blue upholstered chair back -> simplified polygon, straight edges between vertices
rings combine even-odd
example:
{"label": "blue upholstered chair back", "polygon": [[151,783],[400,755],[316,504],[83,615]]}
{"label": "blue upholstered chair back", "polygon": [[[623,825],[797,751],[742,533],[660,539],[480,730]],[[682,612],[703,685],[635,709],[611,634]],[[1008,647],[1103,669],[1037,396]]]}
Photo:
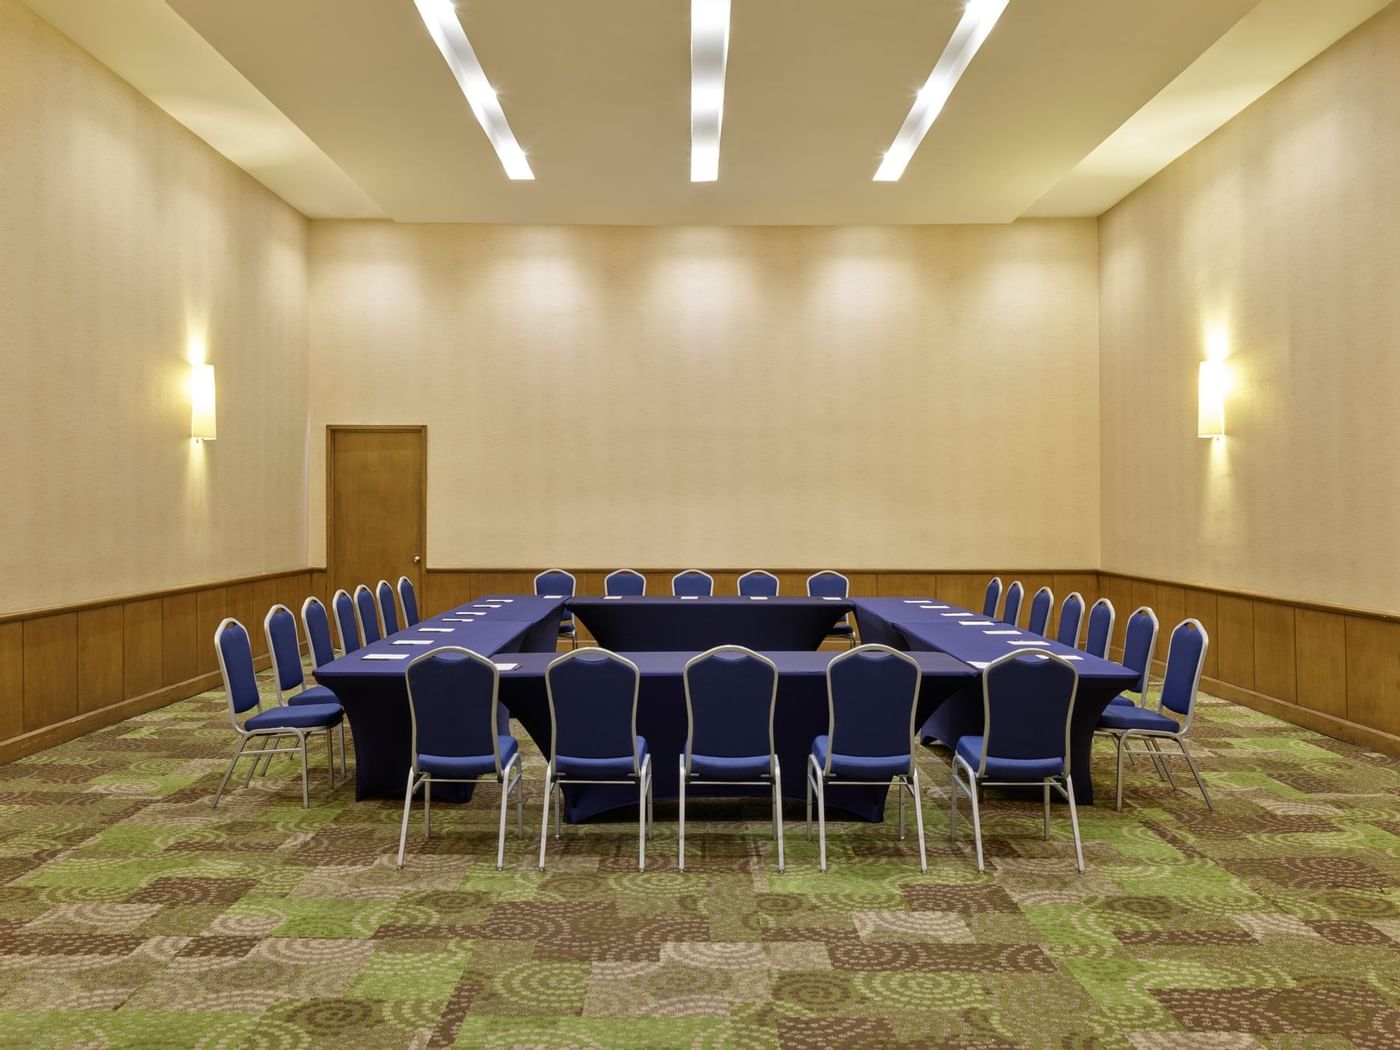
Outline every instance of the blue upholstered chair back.
{"label": "blue upholstered chair back", "polygon": [[687,771],[691,754],[736,758],[773,753],[773,723],[778,677],[777,668],[771,660],[743,646],[720,646],[692,658],[684,667],[684,683],[688,718]]}
{"label": "blue upholstered chair back", "polygon": [[397,588],[405,619],[405,626],[415,626],[421,621],[416,600],[416,593],[412,582],[407,576],[401,576],[397,582]]}
{"label": "blue upholstered chair back", "polygon": [[385,580],[380,580],[376,587],[376,591],[378,602],[382,615],[382,622],[385,636],[396,633],[399,629],[397,609],[394,588]]}
{"label": "blue upholstered chair back", "polygon": [[827,667],[830,753],[846,756],[881,757],[909,754],[912,763],[914,718],[922,674],[917,662],[906,654],[884,645],[868,644],[854,648],[834,658]]}
{"label": "blue upholstered chair back", "polygon": [[366,645],[380,640],[381,636],[375,598],[367,586],[362,584],[355,589],[354,600],[359,623],[360,633]]}
{"label": "blue upholstered chair back", "polygon": [[1003,622],[1014,626],[1018,624],[1020,609],[1024,593],[1024,587],[1020,580],[1013,582],[1007,589],[1003,613],[1001,618]]}
{"label": "blue upholstered chair back", "polygon": [[1083,622],[1085,609],[1083,596],[1077,592],[1072,592],[1062,603],[1056,638],[1059,643],[1072,647],[1077,647],[1080,630]]}
{"label": "blue upholstered chair back", "polygon": [[1115,610],[1110,600],[1106,598],[1099,598],[1089,610],[1084,651],[1095,656],[1106,658],[1111,640],[1115,617]]}
{"label": "blue upholstered chair back", "polygon": [[609,574],[605,579],[605,594],[609,596],[637,596],[645,594],[646,580],[642,574],[630,569],[620,569]]}
{"label": "blue upholstered chair back", "polygon": [[983,672],[984,721],[983,763],[991,759],[1027,760],[1031,759],[1062,758],[1069,773],[1069,729],[1079,676],[1071,662],[1034,651],[1013,653],[992,662]]}
{"label": "blue upholstered chair back", "polygon": [[708,597],[713,595],[713,579],[701,570],[689,569],[676,574],[673,578],[672,583],[673,596],[695,596]]}
{"label": "blue upholstered chair back", "polygon": [[1123,665],[1138,673],[1138,678],[1132,690],[1144,694],[1148,684],[1152,659],[1159,627],[1157,617],[1151,608],[1143,606],[1134,611],[1126,625],[1124,645]]}
{"label": "blue upholstered chair back", "polygon": [[269,651],[272,657],[273,669],[279,691],[286,692],[300,688],[305,684],[295,617],[285,605],[277,604],[272,606],[265,618],[264,624]]}
{"label": "blue upholstered chair back", "polygon": [[317,597],[311,596],[304,600],[301,612],[302,623],[308,638],[313,665],[318,668],[334,660],[335,654],[328,614],[324,605]]}
{"label": "blue upholstered chair back", "polygon": [[342,588],[333,595],[332,607],[340,637],[342,652],[347,655],[361,647],[361,642],[355,606],[352,597]]}
{"label": "blue upholstered chair back", "polygon": [[[576,592],[576,579],[571,573],[560,569],[551,569],[539,573],[534,580],[534,592],[537,596],[546,595],[562,595],[566,597],[574,597]],[[561,625],[572,623],[573,615],[566,609],[561,616]]]}
{"label": "blue upholstered chair back", "polygon": [[1002,579],[995,576],[989,580],[986,587],[982,610],[984,617],[996,617],[1003,587]]}
{"label": "blue upholstered chair back", "polygon": [[780,585],[778,577],[764,570],[752,570],[740,576],[737,583],[738,592],[740,596],[777,597]]}
{"label": "blue upholstered chair back", "polygon": [[235,618],[225,618],[215,631],[214,642],[224,684],[231,711],[237,722],[237,716],[261,706],[249,636],[243,625]]}
{"label": "blue upholstered chair back", "polygon": [[551,717],[551,760],[557,762],[558,757],[597,759],[633,755],[633,773],[641,772],[635,746],[636,707],[640,677],[638,669],[631,661],[602,648],[582,648],[563,654],[546,668],[546,685]]}
{"label": "blue upholstered chair back", "polygon": [[1053,593],[1048,586],[1039,589],[1032,598],[1028,622],[1028,629],[1031,633],[1043,636],[1046,635],[1053,606],[1054,598]]}
{"label": "blue upholstered chair back", "polygon": [[1173,629],[1170,639],[1162,692],[1162,708],[1185,718],[1183,729],[1189,728],[1209,641],[1208,634],[1198,619],[1185,619]]}
{"label": "blue upholstered chair back", "polygon": [[497,724],[498,683],[499,673],[492,661],[472,651],[458,647],[444,647],[417,657],[407,667],[405,673],[412,723],[414,760],[420,755],[452,757],[494,756],[497,774],[501,771]]}
{"label": "blue upholstered chair back", "polygon": [[823,570],[810,576],[807,581],[807,592],[809,597],[833,598],[847,598],[849,591],[849,581],[843,574],[830,570]]}

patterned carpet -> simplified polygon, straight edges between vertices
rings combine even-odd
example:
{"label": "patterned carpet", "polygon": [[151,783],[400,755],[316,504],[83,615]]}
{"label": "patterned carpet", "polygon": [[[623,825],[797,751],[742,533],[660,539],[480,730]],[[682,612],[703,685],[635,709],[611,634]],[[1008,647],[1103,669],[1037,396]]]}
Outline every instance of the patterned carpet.
{"label": "patterned carpet", "polygon": [[[947,760],[934,752],[923,757],[931,869],[925,877],[891,825],[834,825],[831,873],[821,876],[795,809],[788,810],[788,873],[776,874],[764,804],[695,806],[686,873],[676,872],[673,806],[659,804],[651,870],[637,874],[633,823],[566,828],[544,875],[535,870],[540,757],[528,747],[528,838],[510,838],[505,872],[494,871],[494,787],[463,808],[440,807],[427,843],[416,811],[405,872],[393,870],[400,807],[393,802],[354,804],[348,785],[329,793],[323,756],[314,760],[311,810],[304,811],[290,758],[212,811],[207,804],[234,743],[221,693],[208,693],[0,769],[0,1047],[567,1047],[638,1048],[893,1047],[1400,1048],[1400,778],[1395,761],[1215,700],[1204,702],[1193,734],[1219,811],[1211,816],[1195,792],[1172,793],[1143,760],[1130,770],[1125,812],[1103,805],[1082,812],[1088,874],[1077,877],[1062,811],[1047,844],[1035,805],[995,800],[987,807],[989,874],[977,876],[969,840],[947,842]],[[1102,791],[1113,775],[1105,746],[1094,770]]]}

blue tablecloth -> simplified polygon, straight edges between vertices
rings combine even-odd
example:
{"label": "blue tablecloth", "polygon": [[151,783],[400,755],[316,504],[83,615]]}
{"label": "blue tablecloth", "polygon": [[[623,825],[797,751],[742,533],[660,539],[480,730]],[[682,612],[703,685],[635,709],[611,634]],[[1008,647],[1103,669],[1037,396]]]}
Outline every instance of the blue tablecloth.
{"label": "blue tablecloth", "polygon": [[721,644],[740,644],[759,651],[817,650],[831,629],[851,608],[848,601],[801,597],[757,599],[733,596],[686,599],[673,597],[631,596],[612,599],[599,597],[573,598],[566,604],[601,646],[616,651],[702,651]]}
{"label": "blue tablecloth", "polygon": [[[1071,728],[1071,770],[1074,777],[1076,801],[1084,805],[1094,802],[1090,760],[1093,731],[1102,712],[1114,696],[1136,683],[1137,674],[1125,667],[1000,622],[983,623],[992,618],[933,598],[920,600],[886,598],[852,600],[861,642],[880,642],[911,651],[926,650],[946,653],[968,664],[989,662],[1023,647],[1012,642],[1036,642],[1035,647],[1073,657],[1080,678]],[[984,706],[979,679],[941,705],[921,727],[921,737],[952,747],[961,736],[981,734],[984,726]],[[991,633],[1018,630],[1017,634]]]}
{"label": "blue tablecloth", "polygon": [[[504,596],[462,605],[315,669],[316,682],[331,689],[344,708],[352,730],[355,747],[356,798],[402,797],[410,765],[411,728],[404,674],[410,659],[443,646],[461,646],[485,655],[528,652],[554,653],[564,601],[524,596]],[[470,798],[471,786],[444,785],[434,791],[434,798],[446,801]],[[403,656],[394,660],[366,660],[369,654]],[[427,645],[399,644],[408,641],[428,641]]]}

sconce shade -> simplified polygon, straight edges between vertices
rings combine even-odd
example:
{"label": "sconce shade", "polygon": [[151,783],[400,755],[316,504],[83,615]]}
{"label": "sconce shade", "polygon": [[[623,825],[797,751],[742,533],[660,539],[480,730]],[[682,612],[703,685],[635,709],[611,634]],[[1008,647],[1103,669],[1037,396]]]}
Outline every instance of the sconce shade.
{"label": "sconce shade", "polygon": [[217,436],[215,371],[212,364],[203,363],[192,365],[190,382],[191,404],[191,435],[193,439],[207,441],[215,440]]}
{"label": "sconce shade", "polygon": [[1223,363],[1215,360],[1202,361],[1199,367],[1198,396],[1198,436],[1202,438],[1219,438],[1225,435],[1225,399],[1226,377]]}

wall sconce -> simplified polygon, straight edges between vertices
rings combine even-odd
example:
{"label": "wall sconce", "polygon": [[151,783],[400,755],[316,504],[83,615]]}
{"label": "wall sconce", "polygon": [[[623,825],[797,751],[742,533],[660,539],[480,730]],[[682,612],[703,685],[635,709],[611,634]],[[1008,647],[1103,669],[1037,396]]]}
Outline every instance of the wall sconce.
{"label": "wall sconce", "polygon": [[191,400],[191,437],[195,442],[215,440],[217,436],[216,413],[216,393],[214,365],[206,363],[196,363],[191,366],[190,388]]}
{"label": "wall sconce", "polygon": [[1198,437],[1220,439],[1225,435],[1225,396],[1228,380],[1225,364],[1219,360],[1208,360],[1200,363],[1198,386]]}

